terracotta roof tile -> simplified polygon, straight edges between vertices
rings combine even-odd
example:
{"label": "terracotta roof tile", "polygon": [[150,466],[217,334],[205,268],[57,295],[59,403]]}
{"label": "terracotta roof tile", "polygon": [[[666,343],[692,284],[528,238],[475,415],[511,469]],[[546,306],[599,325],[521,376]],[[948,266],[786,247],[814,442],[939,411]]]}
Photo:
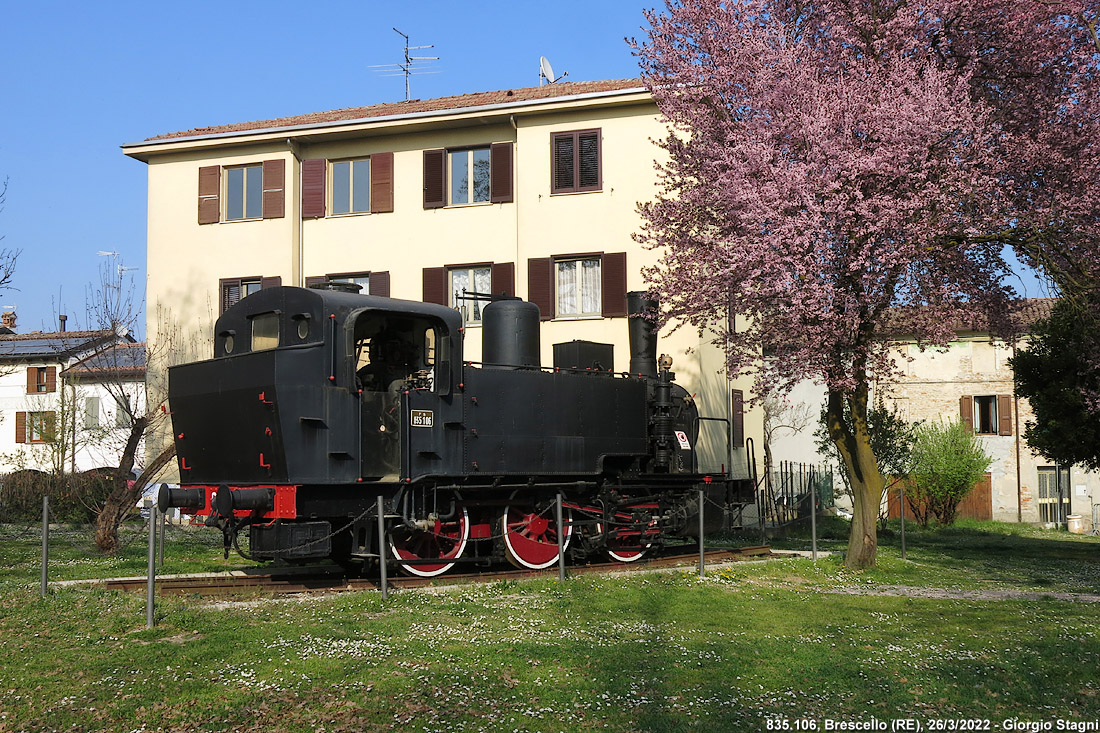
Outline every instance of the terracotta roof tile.
{"label": "terracotta roof tile", "polygon": [[163,134],[146,139],[151,141],[211,135],[356,120],[398,115],[443,111],[537,100],[638,88],[644,86],[638,78],[582,82],[564,82],[535,87],[481,92],[422,100],[413,100],[342,109],[280,118],[206,127]]}

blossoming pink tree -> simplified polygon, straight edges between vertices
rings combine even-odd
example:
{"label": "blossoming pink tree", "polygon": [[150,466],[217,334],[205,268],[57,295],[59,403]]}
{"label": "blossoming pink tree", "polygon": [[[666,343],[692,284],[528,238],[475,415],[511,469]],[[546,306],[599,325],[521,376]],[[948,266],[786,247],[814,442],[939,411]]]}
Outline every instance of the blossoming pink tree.
{"label": "blossoming pink tree", "polygon": [[[671,126],[659,197],[641,207],[645,223],[639,239],[663,252],[659,265],[647,274],[663,298],[667,319],[711,332],[726,346],[729,372],[755,375],[758,394],[787,389],[800,380],[817,379],[826,385],[828,429],[852,479],[855,508],[846,564],[857,569],[875,564],[877,546],[876,523],[884,482],[870,446],[867,424],[869,383],[891,369],[887,324],[928,344],[946,344],[958,320],[980,310],[1006,330],[1013,292],[1001,283],[1009,270],[1001,257],[1002,241],[987,234],[1009,228],[1010,203],[998,178],[997,132],[989,105],[975,93],[974,63],[946,64],[935,42],[951,29],[927,4],[903,1],[669,0],[664,14],[649,14],[649,39],[635,45],[645,82]],[[736,330],[727,328],[729,312],[738,314]],[[853,420],[843,419],[846,403]]]}
{"label": "blossoming pink tree", "polygon": [[1078,337],[1073,346],[1080,366],[1078,384],[1095,416],[1100,417],[1100,395],[1092,385],[1100,383],[1100,37],[1098,31],[1100,4],[1097,0],[1027,0],[1011,3],[988,0],[942,1],[946,30],[934,47],[945,68],[971,68],[975,96],[988,103],[998,134],[998,176],[1011,211],[1007,226],[985,233],[986,239],[1013,246],[1022,257],[1042,270],[1078,320]]}

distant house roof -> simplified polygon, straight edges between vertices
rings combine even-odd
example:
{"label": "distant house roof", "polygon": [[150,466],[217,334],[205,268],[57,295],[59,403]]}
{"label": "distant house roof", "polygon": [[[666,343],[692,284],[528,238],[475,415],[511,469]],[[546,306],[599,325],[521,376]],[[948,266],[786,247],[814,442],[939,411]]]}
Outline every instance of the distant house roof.
{"label": "distant house roof", "polygon": [[[1031,298],[1020,301],[1014,315],[1014,321],[1020,334],[1028,333],[1036,322],[1049,316],[1058,298]],[[895,337],[909,334],[906,322],[913,316],[913,311],[903,308],[892,310],[887,316],[883,331],[887,335]],[[953,325],[956,334],[989,334],[989,327],[986,316],[981,313],[974,313],[969,319],[956,321]]]}
{"label": "distant house roof", "polygon": [[47,361],[61,361],[100,348],[119,338],[115,331],[107,329],[90,331],[35,332],[21,334],[0,334],[0,362]]}
{"label": "distant house roof", "polygon": [[143,378],[146,371],[146,346],[144,342],[124,343],[115,344],[81,360],[65,370],[65,374],[88,380],[111,378]]}
{"label": "distant house roof", "polygon": [[[534,87],[480,92],[422,100],[413,100],[350,108],[263,120],[197,128],[164,134],[149,138],[144,143],[191,138],[199,138],[230,134],[313,126],[397,116],[451,112],[518,103],[560,100],[564,98],[590,96],[619,91],[646,91],[639,78],[581,82],[563,82]],[[136,143],[124,147],[139,146],[143,143]]]}

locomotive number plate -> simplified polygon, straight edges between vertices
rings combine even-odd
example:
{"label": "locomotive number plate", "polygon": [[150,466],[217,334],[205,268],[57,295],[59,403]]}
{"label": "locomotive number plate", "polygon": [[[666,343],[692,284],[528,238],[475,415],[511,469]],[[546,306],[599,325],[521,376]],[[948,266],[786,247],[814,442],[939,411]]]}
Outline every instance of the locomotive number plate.
{"label": "locomotive number plate", "polygon": [[434,424],[434,416],[432,411],[428,410],[411,410],[411,423],[412,427],[418,427],[431,428]]}

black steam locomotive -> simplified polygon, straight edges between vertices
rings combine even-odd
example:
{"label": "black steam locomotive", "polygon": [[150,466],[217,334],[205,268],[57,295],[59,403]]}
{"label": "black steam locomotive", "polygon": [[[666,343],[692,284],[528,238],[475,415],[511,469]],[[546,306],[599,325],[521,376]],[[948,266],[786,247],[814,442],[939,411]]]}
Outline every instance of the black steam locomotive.
{"label": "black steam locomotive", "polygon": [[[483,363],[464,362],[461,313],[439,305],[360,295],[354,285],[329,283],[316,288],[276,287],[255,293],[227,310],[215,324],[215,358],[170,368],[170,401],[182,488],[162,491],[160,507],[179,506],[223,530],[227,551],[246,527],[249,532],[248,558],[300,562],[329,558],[345,563],[386,557],[410,573],[431,577],[469,560],[487,562],[503,556],[522,568],[545,568],[557,562],[559,542],[576,558],[606,555],[628,563],[669,538],[698,535],[698,491],[720,506],[752,497],[751,482],[695,472],[693,458],[700,417],[691,396],[673,381],[670,358],[656,359],[655,331],[647,318],[630,318],[631,372],[612,373],[613,346],[579,341],[555,345],[555,367],[540,367],[538,306],[515,299],[496,299],[483,308]],[[632,313],[654,305],[637,292],[629,294]],[[706,511],[706,532],[717,528],[723,513]],[[384,537],[380,543],[377,498],[382,496]],[[561,527],[555,513],[558,493],[564,498]]]}

